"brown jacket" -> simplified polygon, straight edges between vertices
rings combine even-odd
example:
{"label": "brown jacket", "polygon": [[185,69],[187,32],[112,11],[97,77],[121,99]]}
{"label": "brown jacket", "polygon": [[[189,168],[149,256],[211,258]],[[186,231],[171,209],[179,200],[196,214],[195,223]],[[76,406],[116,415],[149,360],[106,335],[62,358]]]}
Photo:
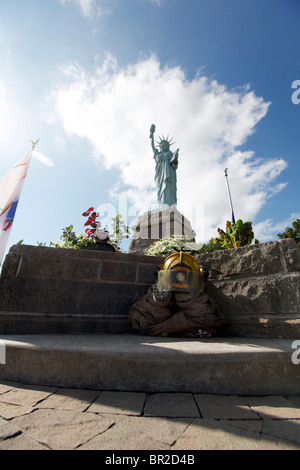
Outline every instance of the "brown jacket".
{"label": "brown jacket", "polygon": [[147,294],[136,302],[131,308],[129,314],[129,322],[134,329],[145,335],[159,335],[163,334],[172,335],[187,333],[196,329],[205,328],[214,328],[225,323],[225,319],[221,318],[216,315],[211,301],[206,293],[198,294],[173,293],[168,303],[157,300],[153,294],[153,289],[149,288]]}

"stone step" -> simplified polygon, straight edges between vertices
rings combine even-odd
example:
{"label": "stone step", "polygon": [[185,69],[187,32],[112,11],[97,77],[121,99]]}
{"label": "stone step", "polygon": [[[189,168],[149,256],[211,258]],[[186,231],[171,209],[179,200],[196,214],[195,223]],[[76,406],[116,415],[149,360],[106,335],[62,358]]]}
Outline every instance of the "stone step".
{"label": "stone step", "polygon": [[5,364],[0,365],[0,378],[18,382],[51,386],[126,391],[165,392],[183,392],[244,395],[300,395],[300,365],[296,359],[300,356],[295,348],[300,346],[291,339],[249,338],[221,338],[199,339],[149,337],[132,334],[65,335],[0,335],[0,345],[5,351]]}
{"label": "stone step", "polygon": [[29,312],[18,312],[0,311],[0,334],[9,335],[46,334],[87,334],[110,333],[118,334],[123,333],[132,333],[133,331],[128,321],[128,314],[110,314],[104,311],[104,313],[100,312],[91,314],[87,313],[80,314],[52,312],[47,313]]}
{"label": "stone step", "polygon": [[[124,309],[123,315],[122,310],[116,314],[110,314],[101,310],[97,313],[90,314],[88,313],[77,314],[71,313],[51,312],[47,313],[39,312],[23,312],[0,311],[0,334],[7,335],[48,334],[88,334],[111,333],[117,334],[134,332],[128,321],[128,309]],[[298,337],[300,316],[292,315],[264,315],[257,313],[254,315],[228,315],[226,319],[227,323],[218,329],[218,336],[223,337],[261,337],[294,338]]]}

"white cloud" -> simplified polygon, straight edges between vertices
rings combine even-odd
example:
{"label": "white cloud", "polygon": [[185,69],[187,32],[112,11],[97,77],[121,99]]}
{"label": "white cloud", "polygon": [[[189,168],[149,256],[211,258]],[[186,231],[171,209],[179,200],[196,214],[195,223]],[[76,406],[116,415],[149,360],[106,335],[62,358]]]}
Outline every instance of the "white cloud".
{"label": "white cloud", "polygon": [[281,233],[285,231],[287,227],[292,227],[292,222],[300,218],[300,213],[293,213],[287,218],[282,221],[274,223],[273,219],[267,219],[261,222],[254,225],[254,229],[256,238],[261,242],[270,241],[275,233]]}
{"label": "white cloud", "polygon": [[90,18],[94,17],[95,16],[100,16],[103,14],[103,10],[101,5],[100,4],[99,0],[61,0],[61,2],[64,6],[67,2],[71,2],[78,5],[80,8],[81,12],[85,17]]}
{"label": "white cloud", "polygon": [[6,87],[4,82],[0,80],[0,130],[2,130],[5,122],[5,118],[6,100]]}
{"label": "white cloud", "polygon": [[3,139],[9,135],[11,133],[12,129],[12,113],[10,108],[6,83],[4,81],[0,80],[0,137]]}
{"label": "white cloud", "polygon": [[[79,6],[80,10],[84,17],[91,19],[103,16],[104,13],[108,13],[104,6],[105,1],[101,0],[60,0],[63,5],[67,3],[72,3],[78,6]],[[154,4],[158,6],[161,6],[162,2],[162,0],[145,0],[147,1]]]}
{"label": "white cloud", "polygon": [[176,141],[175,147],[179,146],[178,191],[178,209],[183,211],[192,206],[204,207],[204,230],[202,218],[195,220],[194,230],[206,240],[216,235],[216,228],[225,226],[225,221],[231,218],[224,171],[227,167],[236,218],[253,220],[268,198],[285,186],[276,179],[287,166],[283,159],[257,159],[253,152],[239,149],[255,131],[257,123],[266,115],[269,105],[246,86],[231,91],[216,81],[199,74],[192,80],[188,80],[180,66],[162,67],[155,56],[120,69],[114,58],[108,55],[102,66],[89,73],[75,63],[63,69],[67,82],[65,86],[53,92],[52,97],[56,112],[67,133],[86,138],[92,143],[95,157],[107,168],[116,168],[120,170],[121,180],[115,183],[119,193],[125,192],[143,211],[156,202],[156,194],[154,186],[154,163],[149,137],[149,130],[152,123],[156,124],[157,135],[168,134]]}

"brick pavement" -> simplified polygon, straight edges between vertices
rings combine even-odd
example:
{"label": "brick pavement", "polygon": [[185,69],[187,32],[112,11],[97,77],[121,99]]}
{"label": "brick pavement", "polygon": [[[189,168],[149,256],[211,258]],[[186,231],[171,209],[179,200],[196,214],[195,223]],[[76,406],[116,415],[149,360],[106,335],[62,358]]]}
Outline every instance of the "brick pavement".
{"label": "brick pavement", "polygon": [[213,450],[300,450],[300,396],[248,396],[181,393],[156,393],[104,391],[26,385],[0,380],[0,450],[120,450],[179,451]]}

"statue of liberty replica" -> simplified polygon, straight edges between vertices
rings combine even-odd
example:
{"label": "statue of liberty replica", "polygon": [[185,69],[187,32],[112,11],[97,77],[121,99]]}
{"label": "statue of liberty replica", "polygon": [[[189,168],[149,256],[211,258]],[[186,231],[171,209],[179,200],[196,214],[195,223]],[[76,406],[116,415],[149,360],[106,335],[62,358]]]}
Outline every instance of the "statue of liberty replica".
{"label": "statue of liberty replica", "polygon": [[129,249],[129,253],[143,254],[147,247],[157,240],[169,237],[176,234],[181,235],[185,235],[191,240],[195,239],[195,234],[188,219],[177,210],[177,173],[179,148],[174,153],[169,149],[173,144],[171,139],[163,137],[157,142],[158,148],[155,145],[154,141],[155,125],[152,124],[150,130],[150,136],[155,164],[155,175],[154,179],[156,184],[158,208],[147,212],[139,216],[135,227],[133,227],[133,233],[131,243]]}
{"label": "statue of liberty replica", "polygon": [[155,126],[153,123],[150,130],[150,138],[156,166],[155,173],[155,180],[157,191],[157,198],[160,207],[172,206],[176,206],[177,202],[177,178],[176,171],[178,167],[178,158],[179,148],[174,153],[169,149],[173,143],[167,138],[159,138],[159,149],[155,148],[154,139]]}

